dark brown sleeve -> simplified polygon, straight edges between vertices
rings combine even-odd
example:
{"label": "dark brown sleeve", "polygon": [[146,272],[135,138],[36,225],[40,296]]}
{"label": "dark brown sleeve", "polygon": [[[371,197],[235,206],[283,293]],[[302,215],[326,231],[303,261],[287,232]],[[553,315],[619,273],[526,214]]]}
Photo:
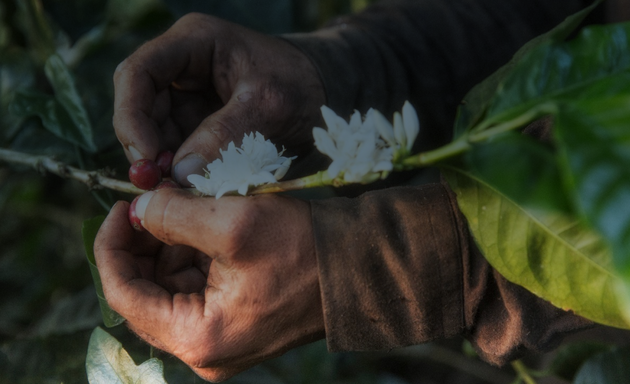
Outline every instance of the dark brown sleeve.
{"label": "dark brown sleeve", "polygon": [[418,142],[422,149],[443,144],[449,140],[457,106],[470,88],[508,61],[516,50],[532,38],[551,29],[569,15],[577,11],[588,1],[578,0],[551,1],[547,0],[405,0],[381,2],[360,13],[337,19],[328,27],[312,33],[287,35],[282,36],[303,51],[318,68],[327,96],[327,104],[341,116],[348,116],[355,108],[364,113],[369,108],[374,108],[389,116],[401,108],[405,100],[410,100],[418,111],[423,129]]}
{"label": "dark brown sleeve", "polygon": [[501,365],[527,351],[544,351],[557,345],[565,333],[591,325],[587,320],[557,308],[520,287],[507,281],[490,267],[476,247],[450,190],[442,184],[431,184],[420,187],[403,187],[367,193],[356,199],[338,198],[311,202],[328,345],[331,351],[381,350],[416,344],[460,334],[468,336],[486,361]]}

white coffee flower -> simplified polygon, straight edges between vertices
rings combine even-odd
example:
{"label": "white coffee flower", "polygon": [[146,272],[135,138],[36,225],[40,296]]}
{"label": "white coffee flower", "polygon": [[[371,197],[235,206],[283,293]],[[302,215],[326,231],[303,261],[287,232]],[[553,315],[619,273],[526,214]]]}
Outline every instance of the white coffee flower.
{"label": "white coffee flower", "polygon": [[406,102],[403,108],[403,115],[397,112],[394,116],[394,126],[378,111],[370,109],[363,120],[359,112],[355,111],[349,122],[336,115],[329,107],[321,106],[322,114],[328,130],[317,127],[312,130],[315,144],[319,151],[327,155],[333,160],[328,169],[328,173],[331,179],[341,175],[346,182],[361,182],[372,181],[377,177],[384,176],[393,169],[393,160],[396,154],[403,155],[408,154],[419,131],[419,125],[416,113],[410,103]]}
{"label": "white coffee flower", "polygon": [[395,148],[395,154],[406,155],[410,153],[419,131],[419,120],[416,111],[409,101],[406,101],[403,106],[402,113],[394,112],[393,127],[384,116],[376,111],[375,115],[376,127],[383,138],[391,147]]}
{"label": "white coffee flower", "polygon": [[227,150],[220,150],[222,159],[217,159],[207,165],[206,176],[194,175],[189,175],[188,180],[195,188],[205,195],[215,196],[219,198],[227,192],[236,191],[242,195],[246,194],[250,186],[257,186],[262,184],[275,182],[285,175],[294,157],[282,157],[284,150],[278,152],[274,144],[267,140],[258,131],[244,136],[241,147],[237,148],[233,141],[229,144]]}

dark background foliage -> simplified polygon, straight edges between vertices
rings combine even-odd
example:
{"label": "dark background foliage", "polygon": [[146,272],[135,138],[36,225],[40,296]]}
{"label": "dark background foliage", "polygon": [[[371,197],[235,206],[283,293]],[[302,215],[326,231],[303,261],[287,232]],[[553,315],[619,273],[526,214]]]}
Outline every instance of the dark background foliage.
{"label": "dark background foliage", "polygon": [[[113,91],[111,79],[115,66],[143,42],[165,30],[178,17],[190,11],[210,13],[266,33],[276,34],[312,30],[336,15],[356,11],[369,4],[370,0],[43,0],[0,0],[0,146],[28,153],[51,155],[72,165],[91,170],[109,167],[122,179],[126,178],[127,164],[111,127]],[[105,213],[114,201],[132,197],[105,191],[91,191],[84,185],[24,168],[0,164],[0,332],[0,383],[86,383],[87,379],[84,366],[89,335],[102,321],[81,239],[81,225],[84,220]],[[383,353],[327,354],[324,341],[300,348],[238,376],[229,382],[235,383],[508,383],[515,377],[511,368],[497,369],[478,360],[467,342],[458,339]],[[52,102],[55,93],[43,70],[46,59],[56,51],[63,57],[74,76],[74,81],[92,128],[95,148],[81,145],[54,134],[43,122],[52,113],[44,108],[19,109],[19,105],[34,106],[33,100]],[[149,358],[151,350],[123,327],[107,330],[121,341],[138,363]],[[202,382],[176,359],[156,352],[164,361],[168,383]],[[581,350],[582,355],[609,350],[609,344]],[[550,356],[539,356],[528,362],[535,364],[549,360]],[[619,19],[624,17],[626,7],[610,14]],[[565,378],[570,378],[575,371],[563,365]]]}

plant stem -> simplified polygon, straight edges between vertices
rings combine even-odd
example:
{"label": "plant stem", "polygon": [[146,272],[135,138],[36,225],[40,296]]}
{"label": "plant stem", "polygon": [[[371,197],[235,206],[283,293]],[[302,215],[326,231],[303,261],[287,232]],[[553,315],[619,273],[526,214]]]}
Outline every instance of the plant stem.
{"label": "plant stem", "polygon": [[512,362],[511,363],[511,364],[513,368],[517,373],[519,378],[520,378],[527,384],[536,384],[536,382],[529,373],[527,367],[523,364],[521,360],[516,360]]}
{"label": "plant stem", "polygon": [[479,125],[450,143],[437,149],[421,153],[408,157],[398,164],[395,164],[395,169],[398,171],[429,166],[450,158],[457,156],[469,150],[473,144],[485,141],[500,134],[523,127],[540,117],[547,114],[553,113],[556,107],[553,103],[543,103],[510,120],[491,126],[489,121]]}
{"label": "plant stem", "polygon": [[133,194],[143,194],[145,191],[134,186],[129,182],[122,181],[105,176],[105,171],[86,171],[65,164],[47,156],[40,156],[27,154],[11,150],[4,149],[0,149],[0,161],[15,164],[25,165],[43,173],[47,171],[62,177],[77,180],[85,184],[91,189],[98,189],[107,188],[118,191]]}
{"label": "plant stem", "polygon": [[315,174],[292,180],[284,181],[276,183],[260,185],[249,190],[247,194],[251,195],[267,193],[273,193],[304,189],[308,188],[328,186],[332,185],[337,186],[345,184],[337,179],[331,179],[328,175],[328,171],[320,171]]}
{"label": "plant stem", "polygon": [[402,165],[396,164],[396,170],[401,170],[424,167],[432,165],[442,160],[456,156],[465,152],[471,147],[467,136],[465,135],[446,145],[431,151],[420,153],[416,155],[408,157],[402,161]]}

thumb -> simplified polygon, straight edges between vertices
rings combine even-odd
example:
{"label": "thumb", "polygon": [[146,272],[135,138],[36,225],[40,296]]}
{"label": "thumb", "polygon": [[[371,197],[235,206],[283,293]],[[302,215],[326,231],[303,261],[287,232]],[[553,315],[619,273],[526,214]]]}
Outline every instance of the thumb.
{"label": "thumb", "polygon": [[243,208],[242,199],[231,197],[225,197],[220,200],[195,196],[186,190],[178,189],[162,189],[155,191],[150,191],[141,196],[136,204],[137,214],[141,221],[144,228],[160,241],[169,245],[186,245],[203,252],[214,259],[234,247],[239,227],[245,222],[246,215]]}
{"label": "thumb", "polygon": [[203,174],[203,169],[209,163],[220,157],[220,149],[225,149],[232,140],[238,145],[242,141],[244,134],[260,129],[261,113],[255,113],[256,110],[260,111],[257,105],[253,105],[252,94],[245,86],[241,86],[240,92],[236,90],[227,104],[222,108],[205,119],[180,147],[174,157],[173,176],[178,183],[185,186],[191,186],[186,177],[191,174]]}

